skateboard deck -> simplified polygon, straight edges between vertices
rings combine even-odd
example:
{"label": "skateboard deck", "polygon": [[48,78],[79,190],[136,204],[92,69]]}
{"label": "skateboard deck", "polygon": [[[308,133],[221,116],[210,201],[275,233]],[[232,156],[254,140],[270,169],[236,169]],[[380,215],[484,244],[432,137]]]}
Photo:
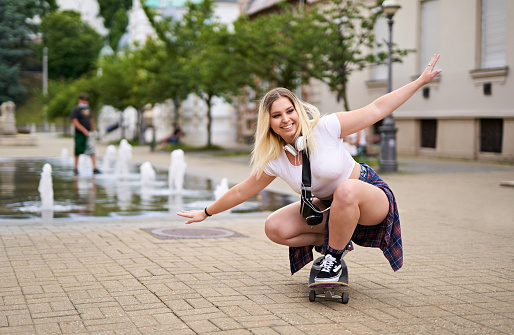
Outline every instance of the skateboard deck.
{"label": "skateboard deck", "polygon": [[341,299],[342,304],[347,304],[349,300],[349,293],[343,290],[348,286],[348,270],[346,265],[343,259],[341,259],[342,271],[340,276],[337,282],[322,282],[316,283],[315,278],[320,271],[313,268],[311,268],[309,279],[309,300],[313,302],[319,297],[323,298],[336,299]]}

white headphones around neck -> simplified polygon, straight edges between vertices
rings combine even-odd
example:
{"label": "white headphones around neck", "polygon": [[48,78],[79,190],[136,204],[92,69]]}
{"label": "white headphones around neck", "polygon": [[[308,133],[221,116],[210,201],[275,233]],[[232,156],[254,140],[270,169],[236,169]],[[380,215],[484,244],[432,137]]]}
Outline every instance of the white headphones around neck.
{"label": "white headphones around neck", "polygon": [[303,138],[303,136],[299,136],[296,140],[294,146],[292,144],[288,144],[283,147],[284,149],[285,150],[292,154],[292,155],[297,156],[300,151],[304,150],[305,146]]}

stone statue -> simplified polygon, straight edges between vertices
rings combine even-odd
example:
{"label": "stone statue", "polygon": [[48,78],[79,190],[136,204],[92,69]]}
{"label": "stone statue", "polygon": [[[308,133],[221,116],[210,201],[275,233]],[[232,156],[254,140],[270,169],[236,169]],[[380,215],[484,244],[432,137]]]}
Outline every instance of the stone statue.
{"label": "stone statue", "polygon": [[0,134],[7,135],[16,135],[17,131],[15,117],[15,105],[13,101],[8,101],[1,104],[0,108],[1,112],[0,119]]}

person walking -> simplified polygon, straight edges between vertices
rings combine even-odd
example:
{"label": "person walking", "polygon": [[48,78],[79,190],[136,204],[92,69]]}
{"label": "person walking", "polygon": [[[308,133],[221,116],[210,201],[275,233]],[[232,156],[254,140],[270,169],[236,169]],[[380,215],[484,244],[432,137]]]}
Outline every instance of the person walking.
{"label": "person walking", "polygon": [[78,167],[79,155],[85,154],[91,157],[93,168],[93,173],[97,174],[101,173],[97,166],[94,144],[94,137],[95,125],[91,110],[89,106],[89,95],[86,93],[80,93],[77,106],[72,110],[71,117],[72,123],[75,127],[74,142],[75,147],[74,152],[74,167],[73,171],[75,175],[78,175]]}
{"label": "person walking", "polygon": [[[312,181],[311,193],[315,196],[312,204],[304,197],[298,202],[290,204],[272,213],[265,221],[265,232],[270,240],[290,247],[290,267],[293,274],[313,260],[312,247],[325,254],[320,264],[313,264],[321,269],[314,281],[319,282],[337,281],[342,271],[341,258],[346,250],[351,250],[351,241],[362,246],[380,248],[395,272],[403,266],[403,253],[400,223],[397,205],[393,192],[374,170],[365,164],[356,162],[344,147],[343,138],[368,127],[384,118],[403,104],[420,88],[434,79],[442,70],[433,70],[440,56],[435,54],[419,78],[400,88],[377,99],[365,107],[353,111],[330,114],[322,117],[316,107],[300,100],[290,91],[284,88],[276,88],[268,92],[260,102],[254,148],[252,155],[252,173],[247,179],[234,186],[220,198],[202,210],[180,211],[177,215],[187,218],[186,224],[203,221],[210,216],[228,210],[249,199],[265,188],[278,176],[286,181],[293,190],[302,195],[302,165],[305,151],[310,162]],[[313,206],[313,211],[322,216],[324,224],[310,225],[302,213],[302,203]]]}

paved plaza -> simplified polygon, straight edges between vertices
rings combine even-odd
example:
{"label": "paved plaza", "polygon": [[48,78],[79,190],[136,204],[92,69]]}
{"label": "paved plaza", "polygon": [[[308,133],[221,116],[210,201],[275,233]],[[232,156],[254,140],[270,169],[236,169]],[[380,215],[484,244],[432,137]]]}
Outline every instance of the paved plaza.
{"label": "paved plaza", "polygon": [[[404,267],[396,272],[392,271],[380,250],[358,247],[345,257],[349,269],[350,301],[346,306],[337,301],[319,300],[309,302],[307,284],[309,268],[290,276],[287,247],[274,244],[265,237],[263,226],[267,213],[216,215],[191,227],[217,227],[238,233],[233,237],[186,239],[158,239],[143,229],[185,227],[183,218],[173,215],[151,218],[32,221],[0,221],[0,334],[514,334],[514,187],[501,186],[501,182],[514,181],[514,166],[510,165],[400,157],[400,173],[381,175],[397,196],[402,226],[404,249]],[[241,181],[249,174],[248,159],[185,154],[189,173],[216,179],[227,177],[231,184]],[[59,157],[63,146],[73,153],[72,139],[63,139],[51,134],[39,134],[37,147],[0,146],[0,157]],[[157,168],[168,168],[170,161],[170,153],[152,152],[146,147],[133,147],[133,162],[149,161]],[[291,193],[284,183],[275,181],[269,189]],[[102,157],[106,147],[99,146],[97,156]]]}

